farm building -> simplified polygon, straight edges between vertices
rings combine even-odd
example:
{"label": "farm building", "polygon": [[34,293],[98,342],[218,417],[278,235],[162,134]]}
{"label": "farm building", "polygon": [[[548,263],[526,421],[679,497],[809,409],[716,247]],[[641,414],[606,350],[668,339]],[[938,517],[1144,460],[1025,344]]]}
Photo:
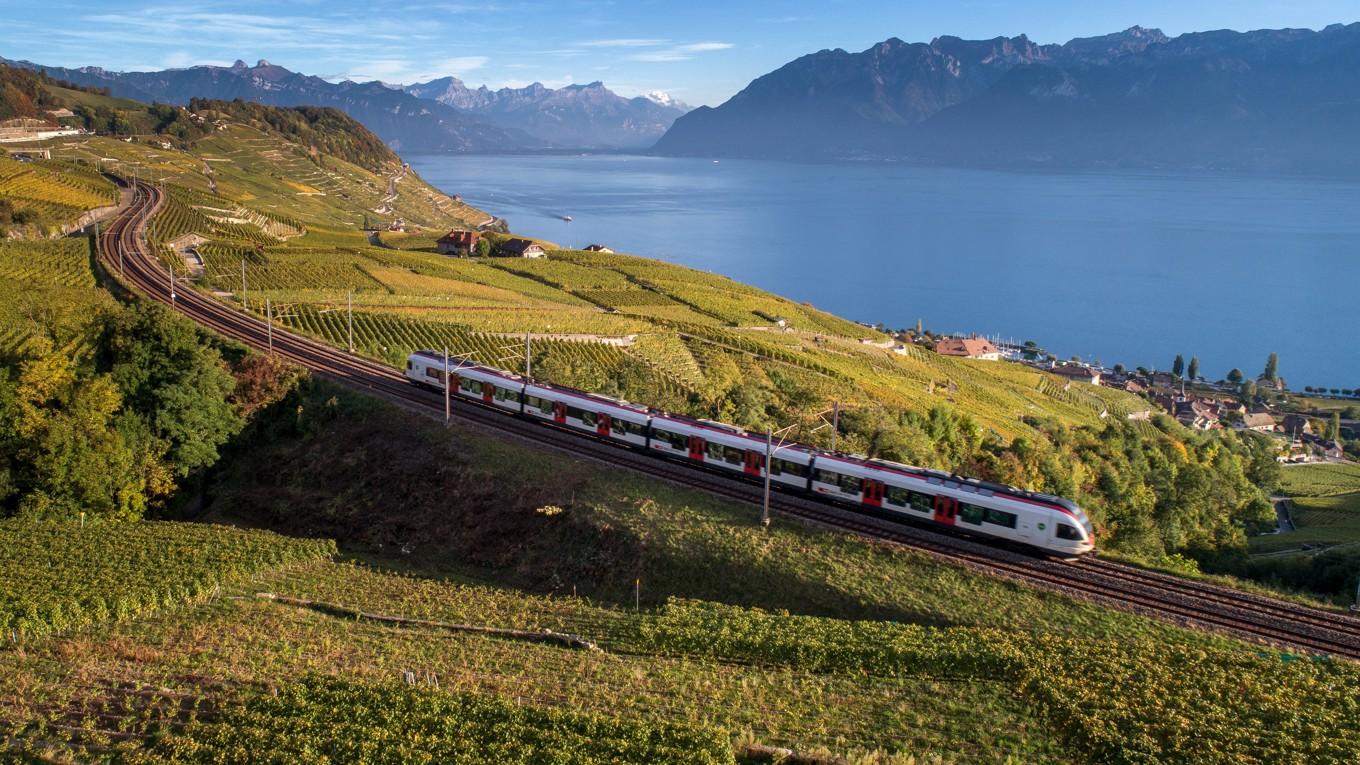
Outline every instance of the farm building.
{"label": "farm building", "polygon": [[987,360],[1000,360],[1000,351],[990,342],[981,338],[945,338],[938,341],[935,348],[936,352],[942,355]]}
{"label": "farm building", "polygon": [[1100,384],[1101,373],[1095,369],[1079,364],[1062,364],[1054,367],[1051,372],[1067,379],[1096,385]]}
{"label": "farm building", "polygon": [[540,258],[545,256],[546,252],[542,246],[537,243],[527,239],[513,238],[502,243],[496,250],[496,254],[503,257]]}
{"label": "farm building", "polygon": [[615,252],[613,249],[601,244],[591,244],[583,249],[588,252],[596,252],[600,253],[611,254]]}
{"label": "farm building", "polygon": [[436,247],[439,254],[468,256],[474,253],[477,242],[480,236],[479,232],[466,230],[453,230],[437,240]]}

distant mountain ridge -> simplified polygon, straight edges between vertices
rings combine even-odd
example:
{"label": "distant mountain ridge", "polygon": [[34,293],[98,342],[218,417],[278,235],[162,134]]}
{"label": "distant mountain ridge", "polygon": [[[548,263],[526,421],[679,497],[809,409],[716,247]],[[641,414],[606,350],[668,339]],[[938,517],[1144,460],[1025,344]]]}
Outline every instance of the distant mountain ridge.
{"label": "distant mountain ridge", "polygon": [[648,148],[663,135],[676,119],[688,111],[688,107],[673,99],[656,99],[649,97],[625,98],[613,93],[599,81],[553,89],[537,83],[521,88],[502,88],[494,91],[483,85],[473,90],[456,77],[444,77],[432,81],[405,86],[404,92],[457,108],[499,127],[520,129],[532,136],[558,145],[582,148]]}
{"label": "distant mountain ridge", "polygon": [[553,149],[602,148],[643,148],[651,146],[687,108],[678,104],[659,104],[644,97],[623,99],[598,82],[553,89],[537,84],[518,89],[471,89],[452,76],[408,87],[375,81],[334,83],[318,77],[297,73],[262,59],[253,67],[238,59],[231,67],[206,65],[152,72],[115,72],[96,67],[66,68],[23,62],[8,63],[45,72],[53,77],[86,86],[108,87],[113,96],[186,105],[190,99],[241,100],[276,106],[332,106],[363,123],[392,147],[404,151],[481,153]]}
{"label": "distant mountain ridge", "polygon": [[930,163],[999,166],[1208,168],[1360,174],[1360,32],[1360,23],[1310,30],[1217,31],[1168,37],[1159,30],[1136,27],[1111,35],[1076,39],[1062,45],[1038,45],[1023,35],[975,42],[944,36],[927,43],[906,43],[893,37],[859,53],[825,50],[804,56],[756,80],[718,108],[701,107],[680,118],[654,148],[661,154],[766,157],[897,158]]}

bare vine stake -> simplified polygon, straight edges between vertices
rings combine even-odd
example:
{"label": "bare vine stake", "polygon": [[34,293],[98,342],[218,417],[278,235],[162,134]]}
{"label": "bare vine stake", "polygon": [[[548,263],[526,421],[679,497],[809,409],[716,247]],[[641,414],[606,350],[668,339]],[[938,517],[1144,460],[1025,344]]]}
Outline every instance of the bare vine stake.
{"label": "bare vine stake", "polygon": [[640,612],[640,578],[635,580],[635,612]]}

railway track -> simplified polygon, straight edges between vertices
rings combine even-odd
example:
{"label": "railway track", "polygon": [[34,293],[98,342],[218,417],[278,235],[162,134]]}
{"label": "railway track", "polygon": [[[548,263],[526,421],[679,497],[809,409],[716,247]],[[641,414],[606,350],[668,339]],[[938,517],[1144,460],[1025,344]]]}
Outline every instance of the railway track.
{"label": "railway track", "polygon": [[[1065,562],[1042,559],[913,525],[893,523],[794,495],[776,493],[771,499],[771,510],[813,523],[912,548],[978,570],[1164,620],[1313,654],[1360,659],[1360,618],[1097,559]],[[125,204],[97,244],[103,267],[127,286],[182,313],[207,328],[262,351],[271,347],[275,355],[344,385],[382,397],[412,411],[429,416],[443,415],[444,396],[413,387],[398,370],[265,323],[188,287],[180,289],[145,244],[144,231],[163,200],[163,192],[146,183],[134,182]],[[656,478],[699,489],[730,500],[759,505],[761,488],[701,469],[641,454],[604,440],[594,440],[459,400],[450,415],[461,422],[598,462],[629,468]]]}

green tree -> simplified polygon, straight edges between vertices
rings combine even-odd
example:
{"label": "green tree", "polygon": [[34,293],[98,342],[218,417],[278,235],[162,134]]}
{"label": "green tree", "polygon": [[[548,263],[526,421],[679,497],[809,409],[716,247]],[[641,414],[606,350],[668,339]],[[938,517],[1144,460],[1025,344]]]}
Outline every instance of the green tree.
{"label": "green tree", "polygon": [[1200,364],[1198,359],[1196,356],[1192,356],[1188,366],[1187,375],[1189,380],[1193,381],[1199,378],[1199,374]]}
{"label": "green tree", "polygon": [[484,238],[478,238],[475,248],[475,253],[477,257],[490,257],[492,249],[492,246],[490,241]]}
{"label": "green tree", "polygon": [[1237,368],[1233,368],[1227,375],[1227,381],[1234,384],[1240,384],[1244,379],[1244,375],[1241,370]]}
{"label": "green tree", "polygon": [[1341,412],[1337,410],[1332,412],[1329,425],[1327,436],[1329,440],[1337,441],[1341,441]]}
{"label": "green tree", "polygon": [[1185,363],[1182,354],[1177,354],[1173,362],[1172,369],[1172,374],[1178,378],[1182,376],[1185,368]]}
{"label": "green tree", "polygon": [[1278,354],[1273,352],[1269,354],[1261,379],[1271,382],[1276,381],[1278,374]]}
{"label": "green tree", "polygon": [[102,345],[107,369],[133,411],[145,420],[151,434],[168,444],[167,457],[180,477],[216,461],[219,447],[242,428],[243,422],[228,400],[236,384],[217,351],[206,344],[195,325],[174,315],[158,304],[143,301],[120,312],[108,324]]}

